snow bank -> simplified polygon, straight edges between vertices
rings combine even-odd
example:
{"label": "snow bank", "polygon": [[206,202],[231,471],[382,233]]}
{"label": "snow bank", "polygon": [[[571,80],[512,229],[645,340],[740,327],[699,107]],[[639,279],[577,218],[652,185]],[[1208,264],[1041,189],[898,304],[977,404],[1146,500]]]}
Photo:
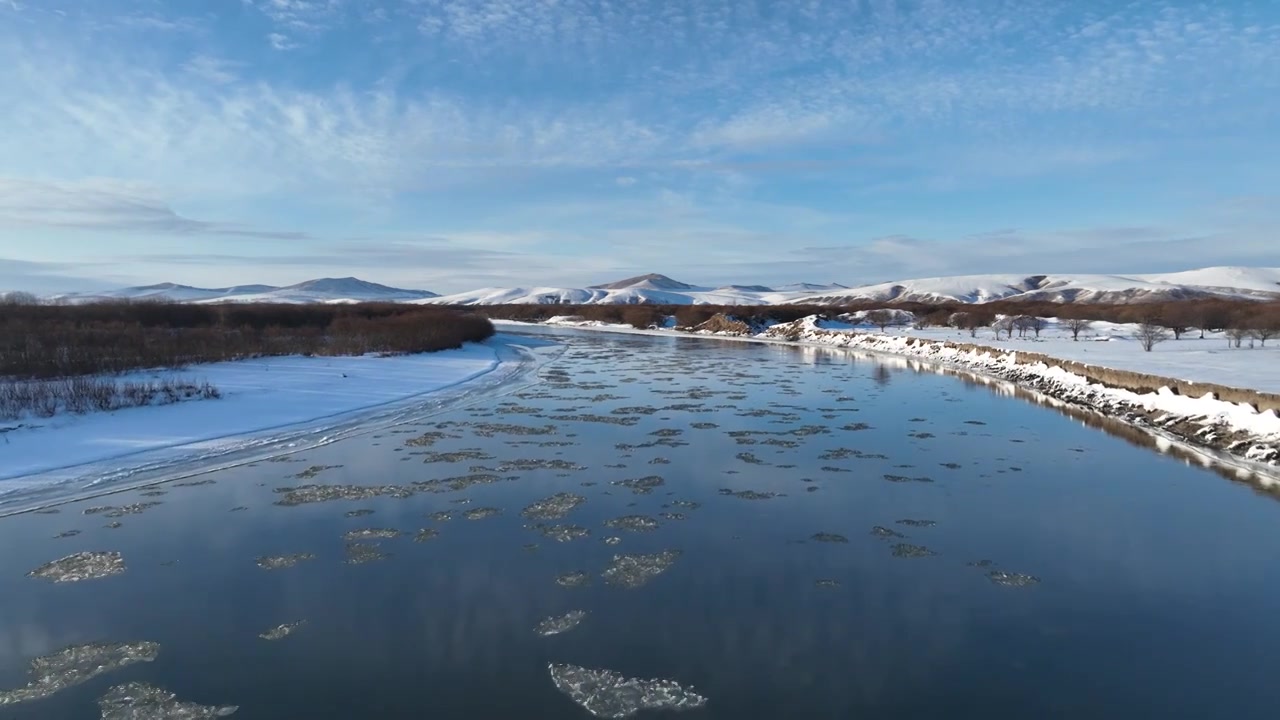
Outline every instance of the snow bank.
{"label": "snow bank", "polygon": [[153,461],[157,450],[186,451],[178,454],[207,456],[240,447],[248,436],[421,399],[423,395],[462,385],[498,368],[500,340],[453,350],[406,356],[314,357],[289,356],[192,366],[184,370],[139,373],[125,376],[121,380],[173,377],[205,379],[220,390],[222,398],[81,415],[65,415],[6,424],[0,437],[0,497],[33,486],[24,479],[50,471],[110,461],[112,474]]}
{"label": "snow bank", "polygon": [[1243,348],[1230,348],[1222,333],[1211,333],[1201,340],[1198,331],[1157,344],[1151,352],[1144,352],[1133,338],[1134,325],[1096,322],[1073,343],[1067,330],[1051,319],[1047,328],[1037,340],[1030,332],[1024,339],[1016,335],[1010,340],[993,341],[989,330],[983,329],[977,338],[970,338],[967,332],[948,328],[893,328],[888,333],[935,340],[985,345],[1002,352],[1013,350],[1040,353],[1062,359],[1119,370],[1157,375],[1180,380],[1217,384],[1280,394],[1280,342],[1273,341],[1264,346],[1248,347],[1250,341],[1246,340]]}
{"label": "snow bank", "polygon": [[[1178,395],[1165,386],[1153,392],[1140,392],[1098,384],[1068,370],[1041,362],[1020,363],[1017,351],[992,348],[961,348],[942,342],[902,335],[855,332],[822,328],[816,318],[810,317],[789,324],[777,326],[762,334],[767,339],[784,338],[801,342],[918,357],[1014,381],[1065,401],[1094,408],[1136,424],[1162,429],[1196,443],[1225,450],[1251,461],[1280,466],[1280,419],[1274,410],[1259,411],[1251,405],[1219,400],[1210,395],[1195,397]],[[1047,354],[1039,346],[1035,351]]]}

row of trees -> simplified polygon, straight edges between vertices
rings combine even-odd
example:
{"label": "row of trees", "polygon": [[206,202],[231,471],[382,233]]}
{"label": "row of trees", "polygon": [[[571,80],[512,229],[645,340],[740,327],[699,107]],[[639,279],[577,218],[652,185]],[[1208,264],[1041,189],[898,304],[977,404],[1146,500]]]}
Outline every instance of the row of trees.
{"label": "row of trees", "polygon": [[245,304],[214,306],[153,302],[109,302],[75,305],[8,304],[0,307],[0,377],[8,380],[65,377],[159,367],[178,367],[194,363],[291,354],[330,355],[424,352],[460,347],[463,342],[484,340],[494,334],[493,326],[487,318],[455,309],[401,304],[311,305]]}
{"label": "row of trees", "polygon": [[[1192,331],[1219,332],[1235,327],[1252,327],[1272,322],[1280,313],[1280,303],[1210,298],[1157,303],[1111,304],[1071,304],[1006,300],[979,304],[950,303],[932,304],[910,302],[894,304],[888,317],[892,323],[907,313],[924,326],[942,326],[988,328],[998,317],[1057,318],[1063,326],[1072,320],[1136,324],[1154,318],[1178,337]],[[498,305],[473,308],[489,317],[515,320],[540,321],[556,315],[578,315],[585,319],[647,326],[673,316],[679,326],[694,326],[721,312],[744,320],[786,322],[814,314],[832,316],[860,312],[867,316],[885,308],[883,303],[857,302],[838,305],[792,305],[744,306],[636,304],[632,305]],[[1013,331],[1036,332],[1035,325],[1015,326]]]}

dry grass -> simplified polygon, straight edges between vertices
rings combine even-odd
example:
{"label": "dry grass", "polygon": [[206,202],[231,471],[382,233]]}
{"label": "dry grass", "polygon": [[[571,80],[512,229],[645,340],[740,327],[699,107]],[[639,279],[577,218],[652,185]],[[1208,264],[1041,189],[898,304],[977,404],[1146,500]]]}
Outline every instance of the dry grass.
{"label": "dry grass", "polygon": [[48,418],[60,413],[82,414],[93,411],[109,411],[132,407],[171,404],[191,399],[215,399],[221,396],[219,390],[207,382],[176,379],[141,381],[118,381],[113,378],[80,377],[50,380],[45,379],[12,381],[0,384],[0,419],[15,420],[25,416]]}

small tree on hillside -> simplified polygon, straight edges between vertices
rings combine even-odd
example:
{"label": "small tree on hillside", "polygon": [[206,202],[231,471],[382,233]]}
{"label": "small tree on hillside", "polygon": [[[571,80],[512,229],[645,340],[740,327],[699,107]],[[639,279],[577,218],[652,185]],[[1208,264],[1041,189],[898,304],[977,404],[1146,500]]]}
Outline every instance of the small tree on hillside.
{"label": "small tree on hillside", "polygon": [[1171,334],[1170,330],[1161,324],[1153,320],[1148,319],[1139,323],[1132,336],[1139,341],[1144,351],[1150,352],[1156,344],[1169,339]]}
{"label": "small tree on hillside", "polygon": [[1078,341],[1080,333],[1087,330],[1092,326],[1092,322],[1086,319],[1074,318],[1070,318],[1061,322],[1071,333],[1073,341]]}
{"label": "small tree on hillside", "polygon": [[899,318],[897,313],[891,310],[884,309],[870,310],[865,315],[865,320],[878,328],[883,332],[890,326],[895,326],[899,324]]}

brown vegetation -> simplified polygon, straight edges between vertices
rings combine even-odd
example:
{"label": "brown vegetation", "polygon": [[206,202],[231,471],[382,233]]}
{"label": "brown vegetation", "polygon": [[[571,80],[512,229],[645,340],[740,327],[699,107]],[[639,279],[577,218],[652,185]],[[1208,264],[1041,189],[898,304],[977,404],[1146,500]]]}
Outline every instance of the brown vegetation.
{"label": "brown vegetation", "polygon": [[[1045,318],[1056,317],[1068,322],[1064,325],[1077,336],[1092,323],[1100,321],[1137,324],[1158,317],[1158,323],[1179,338],[1192,329],[1204,332],[1219,332],[1240,325],[1254,337],[1253,330],[1262,329],[1268,338],[1280,337],[1280,302],[1208,298],[1155,303],[1114,305],[1104,304],[1069,304],[1004,300],[979,304],[894,302],[892,309],[912,312],[922,324],[940,325],[945,314],[951,326],[970,331],[974,336],[980,328],[991,327],[997,316],[1024,317],[1022,330],[1034,333],[1045,327]],[[674,316],[678,326],[694,327],[718,314],[729,314],[752,325],[768,322],[786,323],[810,315],[833,317],[847,313],[885,309],[884,303],[859,302],[840,305],[719,306],[713,305],[501,305],[470,308],[492,318],[538,322],[555,315],[579,314],[586,319],[648,327],[659,319]]]}
{"label": "brown vegetation", "polygon": [[44,305],[12,303],[0,306],[0,377],[10,381],[70,377],[162,367],[181,367],[192,363],[295,354],[337,355],[426,352],[459,347],[465,342],[482,340],[494,334],[488,319],[452,309],[402,304],[310,305],[237,304],[201,305],[152,302],[108,302],[79,305]]}

